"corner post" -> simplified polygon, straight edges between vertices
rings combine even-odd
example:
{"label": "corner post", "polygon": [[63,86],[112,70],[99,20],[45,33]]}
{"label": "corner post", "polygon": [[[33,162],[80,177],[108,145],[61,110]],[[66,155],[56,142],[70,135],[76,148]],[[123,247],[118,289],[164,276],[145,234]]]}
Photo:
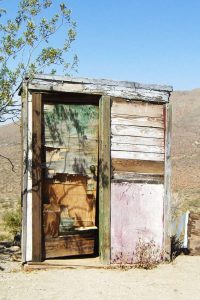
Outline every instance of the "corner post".
{"label": "corner post", "polygon": [[101,261],[104,265],[110,264],[111,240],[110,228],[111,224],[111,219],[110,186],[110,174],[111,170],[110,155],[110,118],[111,104],[109,96],[102,96],[100,100],[99,109],[99,253]]}
{"label": "corner post", "polygon": [[165,167],[164,194],[164,247],[165,255],[166,259],[169,259],[171,254],[171,141],[172,119],[172,107],[171,103],[165,105],[164,111],[165,115],[165,163]]}
{"label": "corner post", "polygon": [[32,118],[33,116],[32,123],[32,152],[33,150],[32,157],[32,262],[42,262],[42,170],[41,166],[42,162],[41,150],[42,144],[42,94],[33,93],[32,98]]}

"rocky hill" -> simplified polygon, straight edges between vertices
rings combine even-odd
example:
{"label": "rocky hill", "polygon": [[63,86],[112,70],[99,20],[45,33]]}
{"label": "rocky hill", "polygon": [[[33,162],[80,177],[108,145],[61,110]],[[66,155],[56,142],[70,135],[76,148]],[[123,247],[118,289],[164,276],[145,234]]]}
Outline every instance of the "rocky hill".
{"label": "rocky hill", "polygon": [[[173,207],[178,213],[187,209],[196,210],[200,210],[200,89],[196,89],[191,91],[179,91],[172,94],[173,121],[172,142],[172,181],[173,203]],[[20,185],[21,173],[20,168],[21,162],[20,129],[19,123],[8,125],[0,126],[0,153],[10,158],[14,165],[15,172],[13,172],[10,163],[6,160],[0,157],[0,213],[0,235],[3,230],[2,217],[5,210],[14,208],[19,200],[20,198]]]}

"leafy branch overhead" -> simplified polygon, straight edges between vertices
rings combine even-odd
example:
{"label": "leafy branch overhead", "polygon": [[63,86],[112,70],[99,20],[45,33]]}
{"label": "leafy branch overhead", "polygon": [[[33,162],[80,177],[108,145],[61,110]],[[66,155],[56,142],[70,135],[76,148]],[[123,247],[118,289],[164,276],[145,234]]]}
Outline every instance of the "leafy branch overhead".
{"label": "leafy branch overhead", "polygon": [[0,97],[0,122],[4,122],[7,118],[12,118],[18,115],[19,110],[16,102],[14,96],[20,83],[25,76],[31,77],[36,73],[50,73],[54,74],[59,70],[60,73],[69,74],[72,70],[76,71],[77,63],[77,56],[71,54],[71,43],[75,40],[76,34],[76,24],[71,17],[71,11],[65,2],[61,2],[57,0],[22,0],[18,2],[18,8],[15,17],[11,19],[8,18],[9,13],[4,8],[0,8]]}

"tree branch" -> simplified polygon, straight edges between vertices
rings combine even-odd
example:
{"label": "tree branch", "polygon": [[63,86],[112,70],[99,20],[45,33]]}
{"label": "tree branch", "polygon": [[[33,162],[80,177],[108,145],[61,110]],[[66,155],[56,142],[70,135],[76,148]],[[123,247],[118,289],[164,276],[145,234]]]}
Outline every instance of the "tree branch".
{"label": "tree branch", "polygon": [[15,172],[14,165],[11,160],[7,157],[1,154],[0,153],[0,157],[2,157],[2,158],[7,160],[10,164],[12,168],[12,171]]}

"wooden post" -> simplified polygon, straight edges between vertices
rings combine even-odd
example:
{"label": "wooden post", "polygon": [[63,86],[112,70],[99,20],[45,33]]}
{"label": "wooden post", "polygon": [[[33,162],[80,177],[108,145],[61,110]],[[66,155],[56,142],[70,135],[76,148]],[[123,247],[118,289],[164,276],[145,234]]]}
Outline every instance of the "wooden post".
{"label": "wooden post", "polygon": [[164,249],[166,258],[168,259],[170,258],[171,250],[171,242],[170,238],[171,232],[170,233],[171,223],[171,209],[170,205],[171,199],[171,140],[172,118],[172,105],[170,104],[166,104],[165,107],[164,111],[165,115],[165,164],[165,171],[164,178],[165,176],[164,185]]}
{"label": "wooden post", "polygon": [[33,127],[32,132],[32,149],[33,153],[32,160],[32,262],[40,262],[42,259],[42,172],[41,167],[42,159],[41,154],[42,132],[42,95],[36,93],[32,95],[32,115],[33,119],[32,123]]}
{"label": "wooden post", "polygon": [[22,263],[26,262],[26,253],[27,233],[27,184],[28,176],[27,167],[28,159],[27,161],[28,149],[28,140],[27,142],[28,136],[28,96],[27,85],[24,83],[22,87],[21,102],[21,107],[22,105],[21,112],[21,199],[22,221],[22,237],[21,241],[22,257]]}
{"label": "wooden post", "polygon": [[99,253],[102,264],[110,264],[110,250],[111,244],[110,237],[111,239],[110,230],[110,214],[111,216],[110,209],[111,205],[110,200],[110,96],[102,96],[100,100],[99,115],[100,118],[99,123],[99,136],[100,134],[99,143]]}

